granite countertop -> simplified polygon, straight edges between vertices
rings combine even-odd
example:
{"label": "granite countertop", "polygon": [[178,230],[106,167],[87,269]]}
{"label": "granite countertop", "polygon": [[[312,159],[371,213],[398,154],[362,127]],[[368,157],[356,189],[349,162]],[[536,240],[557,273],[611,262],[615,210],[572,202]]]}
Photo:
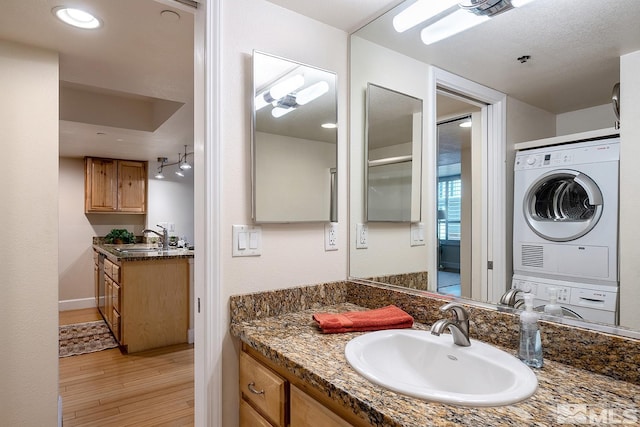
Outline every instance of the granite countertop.
{"label": "granite countertop", "polygon": [[[164,251],[156,245],[146,244],[97,244],[93,243],[93,248],[106,255],[113,261],[133,261],[156,260],[190,258],[194,258],[194,250],[190,250],[185,248],[171,248],[167,251]],[[129,252],[125,252],[129,249],[135,249],[135,251]]]}
{"label": "granite countertop", "polygon": [[[387,390],[368,381],[353,370],[346,361],[344,349],[347,342],[363,333],[322,334],[311,318],[314,312],[338,312],[367,309],[352,303],[344,302],[262,318],[232,323],[230,329],[232,334],[286,371],[327,395],[339,405],[344,406],[374,426],[394,426],[411,427],[460,425],[465,426],[554,426],[562,424],[589,424],[591,415],[599,417],[596,423],[621,423],[637,425],[640,421],[640,386],[546,359],[543,368],[534,370],[539,383],[536,393],[530,398],[522,402],[502,407],[464,407],[430,402],[406,396]],[[570,416],[561,409],[574,411],[586,409],[579,416]],[[414,329],[426,329],[425,325],[416,322]]]}

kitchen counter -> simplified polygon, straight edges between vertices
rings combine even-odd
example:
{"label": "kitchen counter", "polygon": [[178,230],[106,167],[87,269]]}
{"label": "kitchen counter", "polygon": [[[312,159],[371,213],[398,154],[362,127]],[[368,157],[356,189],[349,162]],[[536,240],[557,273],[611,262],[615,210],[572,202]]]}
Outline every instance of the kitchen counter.
{"label": "kitchen counter", "polygon": [[[122,244],[118,245],[112,244],[93,244],[93,248],[107,256],[112,262],[127,261],[138,261],[162,259],[169,259],[190,258],[194,258],[194,250],[182,248],[171,248],[167,251],[164,251],[156,245],[136,244]],[[125,252],[131,249],[135,250],[131,252]]]}
{"label": "kitchen counter", "polygon": [[[429,425],[496,426],[520,426],[524,425],[547,426],[577,423],[581,418],[572,418],[558,410],[579,410],[581,405],[586,405],[586,423],[591,415],[597,415],[599,422],[640,423],[640,386],[547,359],[543,368],[534,370],[539,382],[538,389],[532,397],[520,403],[499,407],[461,407],[425,401],[396,393],[371,383],[352,369],[346,361],[344,349],[347,342],[363,333],[322,334],[311,318],[313,313],[363,310],[367,308],[348,302],[339,302],[291,312],[278,313],[266,318],[264,312],[252,319],[239,318],[229,326],[231,333],[272,363],[300,380],[374,426],[392,426],[413,427]],[[235,312],[244,309],[242,305],[252,300],[232,301],[232,321]],[[426,324],[416,323],[413,329],[427,329]],[[505,351],[514,354],[512,350],[502,347]]]}

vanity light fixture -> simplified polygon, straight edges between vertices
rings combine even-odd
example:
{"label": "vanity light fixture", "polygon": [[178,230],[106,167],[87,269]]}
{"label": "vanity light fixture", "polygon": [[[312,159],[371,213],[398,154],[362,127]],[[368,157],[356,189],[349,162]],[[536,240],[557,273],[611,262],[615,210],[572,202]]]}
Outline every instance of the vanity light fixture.
{"label": "vanity light fixture", "polygon": [[281,117],[301,106],[305,105],[328,92],[329,88],[329,84],[325,81],[320,81],[296,93],[290,93],[273,102],[272,116],[275,118]]}
{"label": "vanity light fixture", "polygon": [[428,45],[432,44],[478,25],[496,15],[531,2],[534,0],[418,0],[393,18],[393,26],[397,32],[402,32],[423,23],[428,24],[420,33],[423,43]]}
{"label": "vanity light fixture", "polygon": [[298,74],[276,84],[269,89],[263,92],[255,97],[255,110],[257,111],[266,106],[275,102],[304,85],[304,75]]}
{"label": "vanity light fixture", "polygon": [[102,22],[96,17],[90,13],[79,9],[63,6],[59,6],[52,9],[52,12],[57,18],[65,23],[77,28],[86,29],[96,29],[102,26]]}
{"label": "vanity light fixture", "polygon": [[337,124],[335,123],[325,123],[321,125],[322,128],[329,129],[335,129],[337,128]]}
{"label": "vanity light fixture", "polygon": [[472,121],[469,119],[464,121],[459,124],[459,127],[466,128],[471,128],[472,126]]}

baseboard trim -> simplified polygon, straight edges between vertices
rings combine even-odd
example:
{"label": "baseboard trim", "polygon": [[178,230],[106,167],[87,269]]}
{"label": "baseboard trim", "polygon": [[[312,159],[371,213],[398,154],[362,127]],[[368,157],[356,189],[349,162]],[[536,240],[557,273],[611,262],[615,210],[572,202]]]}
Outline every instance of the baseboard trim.
{"label": "baseboard trim", "polygon": [[59,311],[64,311],[82,309],[96,307],[95,298],[91,297],[92,298],[87,298],[68,300],[59,301]]}

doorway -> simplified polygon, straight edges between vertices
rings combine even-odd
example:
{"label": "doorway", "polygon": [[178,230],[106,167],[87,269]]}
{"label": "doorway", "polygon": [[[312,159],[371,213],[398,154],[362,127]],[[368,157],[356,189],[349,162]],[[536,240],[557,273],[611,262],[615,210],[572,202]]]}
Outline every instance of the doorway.
{"label": "doorway", "polygon": [[[434,219],[433,226],[429,228],[434,246],[428,268],[436,274],[436,285],[431,285],[430,289],[437,290],[450,284],[445,274],[459,269],[460,279],[460,296],[483,302],[495,302],[504,291],[506,272],[504,231],[505,199],[503,184],[504,180],[506,95],[435,67],[431,67],[429,77],[434,93],[431,103],[434,114],[428,119],[427,128],[435,144],[427,145],[427,154],[431,156],[433,168],[433,192],[428,201]],[[439,150],[438,135],[444,130],[437,125],[453,122],[471,115],[471,148],[467,153],[468,160],[463,160],[465,152],[460,149],[459,172],[438,172]],[[445,254],[445,250],[455,248],[454,256],[458,254],[455,246],[459,247],[459,261]],[[457,212],[446,212],[452,209],[457,202]],[[457,288],[451,287],[447,293],[454,293]],[[463,164],[468,163],[472,168],[465,168]],[[446,190],[451,194],[441,197]],[[439,286],[438,280],[444,282]]]}

